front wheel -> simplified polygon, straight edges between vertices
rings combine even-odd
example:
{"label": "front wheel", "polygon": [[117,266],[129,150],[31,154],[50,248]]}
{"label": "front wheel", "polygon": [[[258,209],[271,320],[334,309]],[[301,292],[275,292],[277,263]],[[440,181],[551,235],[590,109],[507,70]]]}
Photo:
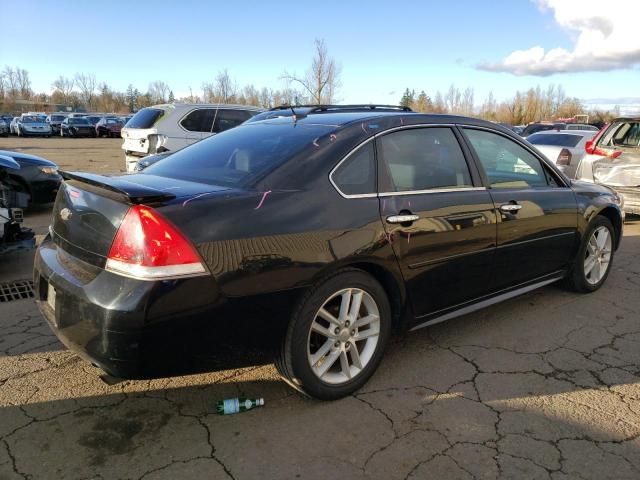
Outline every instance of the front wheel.
{"label": "front wheel", "polygon": [[603,216],[597,216],[590,224],[584,236],[573,265],[566,279],[567,286],[572,290],[585,293],[595,291],[603,285],[610,271],[614,255],[615,231],[609,219]]}
{"label": "front wheel", "polygon": [[316,398],[327,400],[337,399],[350,394],[362,387],[373,374],[381,360],[385,346],[391,330],[391,312],[388,298],[383,288],[373,277],[359,270],[349,269],[338,272],[311,288],[299,302],[293,313],[276,366],[285,380],[296,388]]}

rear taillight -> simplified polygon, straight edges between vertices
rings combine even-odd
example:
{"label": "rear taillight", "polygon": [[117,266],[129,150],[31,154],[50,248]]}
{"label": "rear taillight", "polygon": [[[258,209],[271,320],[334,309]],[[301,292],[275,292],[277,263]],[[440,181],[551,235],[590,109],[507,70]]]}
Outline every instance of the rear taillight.
{"label": "rear taillight", "polygon": [[572,157],[571,153],[568,149],[564,148],[563,148],[559,154],[556,161],[556,164],[560,166],[565,166],[570,165]]}
{"label": "rear taillight", "polygon": [[129,209],[118,230],[109,252],[105,269],[114,273],[143,280],[157,280],[199,275],[206,273],[202,260],[193,246],[174,226],[157,211],[144,205],[134,205]]}
{"label": "rear taillight", "polygon": [[605,149],[597,147],[597,143],[600,138],[607,129],[608,125],[606,125],[595,135],[593,139],[589,140],[585,143],[585,151],[589,154],[603,156],[612,159],[619,157],[622,153],[622,151],[613,150]]}

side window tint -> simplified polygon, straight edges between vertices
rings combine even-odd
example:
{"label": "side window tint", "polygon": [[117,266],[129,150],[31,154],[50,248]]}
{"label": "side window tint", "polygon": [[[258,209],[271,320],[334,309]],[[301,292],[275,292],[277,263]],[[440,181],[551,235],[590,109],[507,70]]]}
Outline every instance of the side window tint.
{"label": "side window tint", "polygon": [[547,175],[540,161],[533,155],[515,142],[503,136],[482,130],[465,129],[466,134],[484,168],[492,188],[519,188],[542,187],[548,186]]}
{"label": "side window tint", "polygon": [[420,128],[398,131],[381,137],[379,143],[383,166],[389,174],[389,180],[387,185],[381,185],[381,191],[391,191],[396,192],[432,189],[473,187],[469,170],[460,146],[454,134],[450,128]]}
{"label": "side window tint", "polygon": [[368,194],[376,192],[375,185],[375,173],[373,144],[370,142],[363,146],[346,159],[332,175],[332,179],[341,192],[347,195]]}
{"label": "side window tint", "polygon": [[215,109],[198,109],[189,113],[180,123],[186,129],[193,132],[210,132],[215,113]]}
{"label": "side window tint", "polygon": [[215,121],[214,132],[218,133],[229,129],[238,126],[246,120],[251,116],[248,112],[241,110],[228,110],[222,109],[218,111],[217,117]]}

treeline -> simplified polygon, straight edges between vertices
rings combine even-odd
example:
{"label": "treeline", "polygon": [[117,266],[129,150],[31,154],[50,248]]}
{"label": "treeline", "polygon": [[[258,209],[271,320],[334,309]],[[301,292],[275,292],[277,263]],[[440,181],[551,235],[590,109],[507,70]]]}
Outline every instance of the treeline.
{"label": "treeline", "polygon": [[480,105],[476,105],[474,91],[471,87],[461,90],[453,84],[444,94],[437,90],[433,98],[423,90],[418,93],[414,90],[407,88],[400,100],[401,106],[407,106],[418,112],[443,113],[479,117],[487,120],[514,125],[525,125],[531,122],[564,118],[571,118],[578,114],[589,114],[589,121],[593,123],[604,123],[621,114],[618,107],[612,110],[588,110],[580,99],[568,96],[560,85],[549,85],[545,91],[539,86],[523,91],[517,91],[512,98],[502,101],[497,101],[491,91]]}
{"label": "treeline", "polygon": [[[154,104],[178,102],[193,103],[227,103],[251,105],[266,108],[288,104],[317,103],[318,98],[323,103],[336,102],[335,92],[339,82],[339,69],[332,63],[325,63],[316,70],[311,69],[303,81],[285,73],[282,78],[289,85],[297,84],[302,86],[301,91],[288,86],[282,89],[260,88],[251,85],[239,86],[226,69],[220,72],[210,81],[204,81],[197,90],[189,89],[189,95],[177,97],[166,82],[159,80],[151,82],[143,92],[132,84],[123,92],[113,89],[105,82],[99,82],[92,73],[77,73],[71,77],[60,76],[51,83],[52,93],[37,93],[32,90],[29,72],[23,68],[6,66],[0,73],[0,112],[15,112],[25,109],[19,104],[26,99],[34,109],[54,104],[92,111],[117,112],[121,113],[132,112]],[[515,125],[525,124],[536,121],[572,117],[577,114],[588,113],[592,123],[607,122],[619,114],[619,109],[608,111],[587,110],[578,98],[568,96],[561,86],[552,85],[543,90],[540,86],[524,91],[517,91],[510,99],[498,101],[491,92],[481,103],[477,102],[474,89],[468,86],[464,91],[452,84],[446,92],[436,91],[433,97],[423,90],[406,89],[400,100],[401,105],[410,107],[416,112],[448,113],[480,117],[488,120]],[[316,59],[326,55],[326,48],[321,41],[317,41]],[[316,91],[310,85],[328,85],[332,87]],[[331,81],[322,83],[323,78]]]}

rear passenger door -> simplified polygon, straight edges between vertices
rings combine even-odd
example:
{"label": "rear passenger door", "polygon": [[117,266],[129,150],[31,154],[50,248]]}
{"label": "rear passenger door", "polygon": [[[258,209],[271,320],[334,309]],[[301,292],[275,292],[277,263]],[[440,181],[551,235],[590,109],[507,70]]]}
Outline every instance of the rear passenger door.
{"label": "rear passenger door", "polygon": [[464,127],[463,130],[481,166],[494,203],[498,220],[498,243],[492,287],[496,290],[508,288],[551,274],[565,268],[572,257],[576,244],[577,220],[577,206],[574,193],[555,172],[541,161],[533,152],[502,133],[479,128]]}
{"label": "rear passenger door", "polygon": [[211,135],[216,114],[216,108],[197,108],[188,113],[180,122],[180,124],[184,132],[183,142],[180,148],[196,142],[207,136]]}
{"label": "rear passenger door", "polygon": [[496,217],[490,195],[482,185],[478,171],[469,159],[459,141],[459,134],[451,126],[407,127],[376,137],[378,164],[378,185],[381,215],[387,236],[401,268],[415,316],[421,317],[457,305],[488,293],[496,238]]}

